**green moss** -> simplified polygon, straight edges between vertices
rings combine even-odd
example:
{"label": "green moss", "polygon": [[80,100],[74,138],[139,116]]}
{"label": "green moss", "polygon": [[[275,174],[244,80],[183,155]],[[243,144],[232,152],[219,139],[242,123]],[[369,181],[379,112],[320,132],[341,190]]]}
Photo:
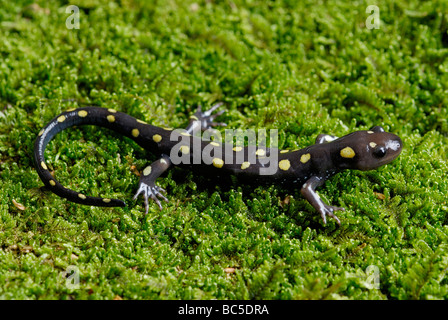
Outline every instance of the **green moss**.
{"label": "green moss", "polygon": [[[266,1],[196,1],[140,2],[131,0],[116,2],[80,2],[80,29],[66,29],[65,2],[0,1],[0,234],[0,299],[137,299],[448,299],[447,264],[448,227],[447,172],[448,7],[446,1],[377,1],[381,19],[380,29],[369,30],[365,27],[367,2]],[[279,147],[294,149],[310,145],[321,132],[340,135],[379,124],[400,136],[406,146],[397,161],[371,172],[346,171],[337,175],[318,191],[324,200],[348,209],[340,213],[341,227],[330,220],[326,226],[297,190],[289,192],[278,187],[208,184],[191,172],[174,169],[158,181],[169,193],[170,202],[160,212],[154,203],[145,217],[143,201],[132,200],[139,179],[136,173],[156,158],[129,140],[97,127],[72,128],[58,135],[47,147],[48,165],[64,185],[88,194],[120,198],[129,204],[124,208],[94,208],[71,203],[44,190],[32,163],[33,142],[40,129],[60,111],[76,106],[93,105],[112,107],[158,126],[183,127],[198,103],[207,106],[216,101],[225,101],[228,112],[221,118],[231,128],[279,128]],[[79,268],[80,289],[70,289],[60,275],[70,266]],[[372,290],[366,269],[374,265],[379,272],[380,288]]]}

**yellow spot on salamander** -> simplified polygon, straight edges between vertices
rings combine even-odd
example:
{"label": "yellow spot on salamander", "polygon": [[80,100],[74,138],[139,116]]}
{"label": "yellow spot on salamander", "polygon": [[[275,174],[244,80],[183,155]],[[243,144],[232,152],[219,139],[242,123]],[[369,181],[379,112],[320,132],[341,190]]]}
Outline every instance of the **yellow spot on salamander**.
{"label": "yellow spot on salamander", "polygon": [[169,131],[173,130],[173,128],[162,128],[165,130]]}
{"label": "yellow spot on salamander", "polygon": [[66,110],[66,112],[70,112],[76,110],[76,108],[70,108]]}
{"label": "yellow spot on salamander", "polygon": [[152,167],[151,166],[147,166],[143,171],[144,176],[148,176],[151,172],[152,171]]}
{"label": "yellow spot on salamander", "polygon": [[187,146],[181,146],[179,150],[184,154],[188,154],[190,152],[190,148]]}
{"label": "yellow spot on salamander", "polygon": [[109,108],[108,111],[112,113],[116,113],[117,111],[114,109]]}
{"label": "yellow spot on salamander", "polygon": [[222,159],[218,158],[214,158],[212,162],[214,167],[218,168],[222,168],[223,164],[224,166],[224,161]]}
{"label": "yellow spot on salamander", "polygon": [[63,115],[62,115],[58,117],[57,120],[57,121],[61,123],[65,121],[66,119],[67,118]]}
{"label": "yellow spot on salamander", "polygon": [[242,171],[243,170],[246,169],[250,166],[250,162],[243,162],[241,166]]}
{"label": "yellow spot on salamander", "polygon": [[366,132],[369,134],[373,134],[374,132],[370,130]]}
{"label": "yellow spot on salamander", "polygon": [[198,118],[195,116],[193,115],[189,117],[191,118],[189,119],[196,120],[197,122]]}
{"label": "yellow spot on salamander", "polygon": [[265,150],[263,149],[259,149],[254,153],[258,156],[264,156],[265,154]]}
{"label": "yellow spot on salamander", "polygon": [[160,163],[165,164],[167,163],[165,159],[161,158],[163,159],[160,159]]}
{"label": "yellow spot on salamander", "polygon": [[162,139],[161,135],[157,134],[153,135],[153,141],[157,143],[161,141]]}
{"label": "yellow spot on salamander", "polygon": [[281,150],[280,153],[287,153],[290,151],[288,150]]}
{"label": "yellow spot on salamander", "polygon": [[112,200],[108,198],[104,198],[101,200],[105,203],[110,203],[111,201]]}
{"label": "yellow spot on salamander", "polygon": [[53,180],[49,180],[49,182],[51,186],[55,186],[56,184],[57,183]]}
{"label": "yellow spot on salamander", "polygon": [[79,116],[82,117],[86,117],[88,114],[89,113],[85,110],[80,110],[78,113]]}
{"label": "yellow spot on salamander", "polygon": [[354,150],[350,147],[347,147],[343,148],[340,152],[341,157],[346,158],[352,158],[356,155],[355,154]]}
{"label": "yellow spot on salamander", "polygon": [[44,164],[46,163],[42,161],[41,163],[41,167],[45,170],[48,170],[48,168],[46,164]]}
{"label": "yellow spot on salamander", "polygon": [[80,193],[79,195],[78,193],[78,196],[79,198],[84,200],[85,198],[86,200],[86,196],[85,195]]}
{"label": "yellow spot on salamander", "polygon": [[290,161],[286,159],[279,161],[279,167],[280,169],[285,171],[289,169],[291,165],[290,166]]}
{"label": "yellow spot on salamander", "polygon": [[139,131],[138,129],[133,129],[131,133],[132,133],[132,136],[137,137],[138,137],[140,132]]}
{"label": "yellow spot on salamander", "polygon": [[306,153],[308,154],[303,154],[300,159],[301,162],[304,163],[308,162],[309,161],[311,157],[310,153]]}
{"label": "yellow spot on salamander", "polygon": [[107,120],[111,123],[115,122],[115,116],[112,115],[108,115],[107,118]]}
{"label": "yellow spot on salamander", "polygon": [[147,124],[145,121],[137,119],[136,121],[139,123],[143,124]]}
{"label": "yellow spot on salamander", "polygon": [[233,148],[233,151],[238,152],[242,150],[243,148],[239,146],[237,146]]}
{"label": "yellow spot on salamander", "polygon": [[370,142],[369,145],[370,147],[374,148],[378,145],[374,142]]}

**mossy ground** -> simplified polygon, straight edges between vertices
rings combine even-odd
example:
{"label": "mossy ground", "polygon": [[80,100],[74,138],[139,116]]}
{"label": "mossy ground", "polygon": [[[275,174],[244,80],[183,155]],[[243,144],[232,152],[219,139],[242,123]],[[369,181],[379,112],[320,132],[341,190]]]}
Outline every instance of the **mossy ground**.
{"label": "mossy ground", "polygon": [[[0,299],[418,299],[448,299],[448,202],[447,156],[448,148],[448,5],[446,1],[274,1],[117,1],[37,2],[0,0]],[[307,146],[322,132],[341,136],[353,131],[379,125],[401,137],[405,145],[402,155],[391,164],[372,172],[346,171],[335,176],[318,192],[325,200],[348,210],[340,214],[341,227],[330,220],[326,226],[297,190],[290,194],[276,186],[211,185],[205,189],[202,178],[187,171],[174,169],[158,181],[168,192],[170,201],[161,212],[154,203],[145,217],[143,202],[131,200],[138,183],[138,171],[155,158],[132,142],[106,130],[90,127],[74,128],[57,135],[47,148],[48,164],[61,182],[73,189],[93,195],[102,195],[126,200],[128,208],[96,208],[71,203],[44,190],[32,163],[33,143],[38,131],[59,112],[75,106],[94,105],[113,108],[159,126],[184,127],[197,104],[208,106],[217,101],[224,101],[228,112],[221,118],[230,128],[279,129],[279,146],[292,149]],[[59,276],[71,265],[79,267],[80,289],[69,289]],[[66,29],[66,6],[73,3],[80,8],[80,29]],[[380,29],[366,29],[367,5],[378,5],[381,20]],[[380,289],[369,288],[366,267],[375,265],[379,273]]]}

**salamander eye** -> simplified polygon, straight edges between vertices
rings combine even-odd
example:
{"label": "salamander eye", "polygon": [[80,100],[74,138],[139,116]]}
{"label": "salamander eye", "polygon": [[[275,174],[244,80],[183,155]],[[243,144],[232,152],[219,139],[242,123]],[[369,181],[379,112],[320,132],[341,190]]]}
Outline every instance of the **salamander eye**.
{"label": "salamander eye", "polygon": [[385,132],[384,128],[383,128],[380,126],[375,126],[373,127],[369,130],[377,133]]}
{"label": "salamander eye", "polygon": [[385,156],[386,154],[386,148],[382,146],[380,146],[373,149],[373,155],[377,158],[381,158]]}

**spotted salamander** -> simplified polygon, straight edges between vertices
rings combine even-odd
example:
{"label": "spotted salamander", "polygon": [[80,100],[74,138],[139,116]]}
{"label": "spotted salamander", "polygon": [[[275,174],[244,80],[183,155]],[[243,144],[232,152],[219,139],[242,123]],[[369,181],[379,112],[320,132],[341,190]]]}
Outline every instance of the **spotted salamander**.
{"label": "spotted salamander", "polygon": [[[396,135],[385,132],[381,126],[375,126],[369,130],[357,131],[340,138],[320,133],[314,144],[303,149],[291,151],[274,148],[261,148],[253,146],[235,146],[205,139],[192,134],[200,127],[203,131],[222,124],[213,121],[224,111],[215,112],[221,104],[217,104],[204,112],[199,108],[190,118],[189,126],[173,140],[173,128],[162,128],[148,124],[131,116],[112,109],[96,107],[85,107],[68,110],[55,117],[39,132],[34,149],[34,158],[38,174],[46,186],[57,195],[79,204],[109,207],[121,207],[126,205],[123,201],[104,197],[94,197],[66,188],[60,184],[50,172],[44,158],[45,147],[56,134],[66,128],[77,125],[94,125],[107,128],[130,138],[144,148],[159,154],[160,158],[143,169],[134,199],[141,194],[145,202],[146,214],[148,210],[148,200],[152,199],[162,209],[161,200],[168,202],[164,189],[156,185],[156,179],[173,165],[183,165],[185,162],[173,163],[173,155],[186,157],[190,167],[199,169],[201,173],[230,174],[245,178],[250,182],[263,182],[287,185],[296,185],[301,189],[301,193],[320,214],[325,224],[327,215],[341,224],[334,211],[346,209],[325,204],[318,195],[315,190],[333,175],[345,169],[371,170],[391,162],[399,155],[402,149],[402,140]],[[193,157],[195,147],[200,153],[209,150],[213,150],[210,154],[210,159],[198,159]],[[270,157],[270,166],[275,168],[270,174],[260,174],[261,169],[266,167],[266,157]]]}

